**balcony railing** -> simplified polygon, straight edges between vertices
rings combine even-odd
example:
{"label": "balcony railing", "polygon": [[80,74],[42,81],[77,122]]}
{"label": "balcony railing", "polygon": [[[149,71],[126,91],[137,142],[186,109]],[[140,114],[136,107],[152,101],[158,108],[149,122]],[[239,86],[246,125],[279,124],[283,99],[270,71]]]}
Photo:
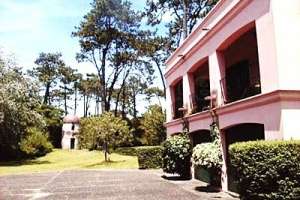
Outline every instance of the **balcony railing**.
{"label": "balcony railing", "polygon": [[206,100],[205,97],[201,96],[197,94],[191,94],[190,97],[190,101],[192,105],[192,113],[203,112],[201,111],[209,110],[210,102],[210,100]]}
{"label": "balcony railing", "polygon": [[230,86],[227,84],[226,83],[226,77],[221,79],[220,81],[222,96],[224,103],[230,103],[239,100],[256,95],[261,93],[261,89],[260,78],[256,76],[252,76],[251,78],[250,76],[250,82],[242,87],[238,88],[239,87]]}

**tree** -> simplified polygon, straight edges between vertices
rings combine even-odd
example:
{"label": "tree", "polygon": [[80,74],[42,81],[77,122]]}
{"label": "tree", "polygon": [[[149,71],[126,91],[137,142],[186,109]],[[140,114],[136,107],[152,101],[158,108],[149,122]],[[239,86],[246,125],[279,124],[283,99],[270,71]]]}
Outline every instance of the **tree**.
{"label": "tree", "polygon": [[166,131],[164,126],[165,118],[165,113],[163,112],[161,107],[157,105],[153,105],[148,108],[148,109],[146,113],[144,113],[141,123],[141,127],[144,131],[144,136],[148,145],[160,145],[166,138]]}
{"label": "tree", "polygon": [[150,103],[153,97],[156,97],[158,101],[160,106],[161,106],[161,103],[160,98],[165,97],[165,94],[163,90],[162,90],[158,87],[150,87],[148,88],[144,91],[146,95],[146,100]]}
{"label": "tree", "polygon": [[61,67],[65,65],[62,59],[60,58],[62,57],[61,53],[40,53],[39,57],[36,59],[35,64],[38,66],[33,69],[34,70],[29,71],[29,73],[38,78],[39,81],[44,85],[45,89],[44,99],[43,103],[47,105],[51,105],[50,95],[51,97],[51,89],[56,82],[58,77],[58,69]]}
{"label": "tree", "polygon": [[[75,82],[80,78],[80,74],[76,73],[77,70],[71,68],[71,67],[63,65],[60,65],[58,69],[58,77],[60,81],[62,84],[60,89],[62,89],[62,91],[60,91],[60,93],[63,99],[64,103],[64,110],[66,116],[68,113],[68,111],[67,100],[70,99],[70,96],[75,93]],[[76,102],[75,103],[76,105]]]}
{"label": "tree", "polygon": [[20,68],[16,67],[13,61],[7,61],[0,56],[0,152],[6,152],[0,154],[0,159],[10,159],[19,157],[23,154],[20,145],[23,140],[27,139],[32,134],[31,128],[35,128],[35,130],[40,130],[38,134],[41,138],[47,137],[44,132],[45,122],[43,118],[35,109],[41,106],[37,85],[29,79],[25,77]]}
{"label": "tree", "polygon": [[87,145],[90,149],[96,148],[102,146],[105,154],[105,161],[109,161],[109,148],[110,146],[114,148],[118,146],[127,145],[132,142],[132,134],[126,121],[119,117],[115,117],[112,113],[107,112],[98,117],[92,117],[81,120],[81,124],[80,135],[79,134],[81,146]]}
{"label": "tree", "polygon": [[164,96],[165,96],[166,88],[163,72],[164,63],[171,53],[171,50],[170,43],[167,37],[158,36],[157,37],[155,32],[149,32],[147,35],[147,40],[146,38],[145,42],[140,45],[140,49],[143,53],[149,60],[149,62],[154,64],[157,68],[159,72],[160,77],[163,87]]}
{"label": "tree", "polygon": [[128,81],[127,85],[128,89],[129,101],[129,105],[128,105],[130,113],[133,117],[133,118],[137,118],[137,97],[139,94],[143,94],[146,88],[147,88],[147,84],[141,80],[142,79],[134,76],[132,76]]}
{"label": "tree", "polygon": [[[111,103],[114,92],[118,86],[122,89],[130,73],[134,71],[141,71],[153,73],[150,65],[144,65],[141,58],[140,52],[138,48],[139,44],[143,43],[144,36],[147,32],[139,30],[140,23],[141,19],[138,14],[131,9],[131,5],[128,1],[116,0],[94,0],[92,4],[92,10],[85,15],[83,20],[80,25],[72,35],[79,38],[79,42],[81,47],[81,52],[77,54],[77,59],[80,61],[89,61],[95,66],[100,83],[100,93],[102,111],[110,111]],[[141,69],[143,68],[140,67],[150,67]]]}
{"label": "tree", "polygon": [[162,23],[163,16],[167,15],[171,15],[172,20],[165,25],[168,29],[168,37],[171,42],[173,48],[177,48],[181,40],[185,38],[191,32],[193,28],[196,24],[198,20],[206,16],[206,15],[219,0],[157,0],[147,0],[146,5],[145,15],[147,15],[148,20],[148,24],[155,25]]}

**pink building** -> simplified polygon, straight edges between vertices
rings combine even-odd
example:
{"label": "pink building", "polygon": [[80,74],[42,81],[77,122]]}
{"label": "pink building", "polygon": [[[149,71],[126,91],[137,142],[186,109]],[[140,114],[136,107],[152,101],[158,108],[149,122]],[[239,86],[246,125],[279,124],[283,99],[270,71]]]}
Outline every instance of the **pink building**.
{"label": "pink building", "polygon": [[[228,146],[234,142],[260,139],[273,140],[278,140],[300,139],[300,0],[287,0],[283,1],[277,0],[220,0],[219,2],[200,24],[196,28],[166,62],[167,67],[165,75],[167,83],[167,105],[171,105],[167,109],[167,121],[166,125],[168,136],[181,132],[183,123],[181,107],[185,108],[184,118],[189,122],[190,135],[194,145],[209,141],[209,127],[212,122],[212,110],[218,117],[223,147],[223,155],[226,160]],[[227,163],[223,165],[222,186],[223,190],[228,190],[228,181]]]}

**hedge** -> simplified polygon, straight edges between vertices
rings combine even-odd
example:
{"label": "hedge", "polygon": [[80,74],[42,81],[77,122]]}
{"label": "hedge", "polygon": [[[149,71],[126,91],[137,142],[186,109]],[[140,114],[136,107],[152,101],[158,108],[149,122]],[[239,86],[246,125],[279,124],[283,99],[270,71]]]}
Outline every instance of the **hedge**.
{"label": "hedge", "polygon": [[120,147],[118,148],[115,150],[114,149],[114,153],[120,154],[122,155],[133,156],[137,156],[137,149],[142,147]]}
{"label": "hedge", "polygon": [[233,168],[233,171],[238,179],[237,181],[238,185],[238,190],[242,199],[268,200],[291,199],[300,199],[300,141],[255,141],[251,142],[236,143],[229,146],[230,161]]}
{"label": "hedge", "polygon": [[167,139],[163,144],[164,149],[163,150],[163,171],[167,173],[174,173],[178,174],[183,178],[190,178],[191,176],[190,165],[191,167],[191,161],[190,163],[192,152],[192,148],[190,140],[187,135],[183,134],[179,134],[181,135],[177,135],[167,138]]}
{"label": "hedge", "polygon": [[160,146],[146,146],[144,147],[140,147],[136,148],[136,150],[138,158],[139,169],[154,169],[161,168],[162,166],[162,147]]}

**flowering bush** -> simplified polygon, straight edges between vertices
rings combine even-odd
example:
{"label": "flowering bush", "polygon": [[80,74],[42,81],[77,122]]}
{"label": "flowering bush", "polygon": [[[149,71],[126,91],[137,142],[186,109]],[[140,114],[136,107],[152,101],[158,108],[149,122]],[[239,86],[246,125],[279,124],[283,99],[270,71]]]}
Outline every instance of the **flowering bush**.
{"label": "flowering bush", "polygon": [[214,141],[210,143],[204,143],[196,145],[197,146],[193,149],[192,160],[194,165],[203,167],[207,169],[221,169],[221,168],[223,161],[222,162],[221,146],[219,130],[217,126],[214,122],[211,126],[211,134]]}
{"label": "flowering bush", "polygon": [[208,169],[213,168],[221,168],[222,164],[222,157],[220,149],[220,146],[215,143],[204,143],[202,144],[198,144],[193,150],[192,158],[193,164],[197,166],[201,166]]}
{"label": "flowering bush", "polygon": [[190,177],[190,160],[192,151],[190,139],[185,135],[175,135],[177,136],[169,137],[163,144],[164,149],[163,152],[163,171],[169,173],[176,173],[183,177]]}

